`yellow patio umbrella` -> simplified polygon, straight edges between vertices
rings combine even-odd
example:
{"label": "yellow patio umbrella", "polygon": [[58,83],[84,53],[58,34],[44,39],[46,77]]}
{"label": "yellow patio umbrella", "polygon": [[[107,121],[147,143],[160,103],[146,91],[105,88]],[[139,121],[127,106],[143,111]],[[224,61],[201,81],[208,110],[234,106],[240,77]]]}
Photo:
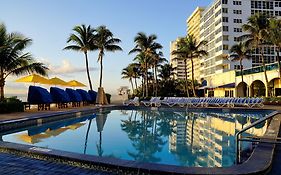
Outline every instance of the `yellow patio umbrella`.
{"label": "yellow patio umbrella", "polygon": [[82,83],[75,80],[70,80],[72,81],[67,82],[67,86],[76,87],[85,87],[87,86]]}
{"label": "yellow patio umbrella", "polygon": [[49,80],[48,79],[36,74],[31,74],[33,75],[29,75],[16,80],[15,82],[19,82],[30,83],[35,83],[33,84],[37,83],[44,84],[49,84]]}
{"label": "yellow patio umbrella", "polygon": [[55,77],[50,79],[49,80],[49,84],[52,85],[57,85],[66,86],[67,84],[68,83],[63,80],[57,77]]}

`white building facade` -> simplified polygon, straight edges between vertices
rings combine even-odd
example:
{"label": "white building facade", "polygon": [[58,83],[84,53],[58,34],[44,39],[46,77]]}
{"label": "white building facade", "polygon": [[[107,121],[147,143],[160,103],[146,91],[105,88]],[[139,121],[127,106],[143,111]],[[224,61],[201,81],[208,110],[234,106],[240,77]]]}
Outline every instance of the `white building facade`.
{"label": "white building facade", "polygon": [[[281,1],[267,0],[258,1],[250,0],[215,0],[210,6],[206,8],[201,19],[200,28],[200,39],[208,41],[208,45],[204,48],[208,51],[209,55],[203,58],[202,61],[204,64],[201,69],[203,73],[200,78],[206,79],[210,76],[217,74],[226,72],[231,70],[240,69],[239,62],[233,62],[225,58],[229,53],[230,48],[235,44],[239,42],[239,36],[240,36],[246,33],[242,31],[242,25],[246,23],[248,19],[252,14],[259,13],[265,13],[274,16],[274,15],[279,16],[281,15]],[[252,55],[252,60],[243,60],[243,64],[244,68],[248,68],[262,65],[262,61],[258,49]],[[274,47],[265,47],[265,63],[271,63],[275,61]]]}

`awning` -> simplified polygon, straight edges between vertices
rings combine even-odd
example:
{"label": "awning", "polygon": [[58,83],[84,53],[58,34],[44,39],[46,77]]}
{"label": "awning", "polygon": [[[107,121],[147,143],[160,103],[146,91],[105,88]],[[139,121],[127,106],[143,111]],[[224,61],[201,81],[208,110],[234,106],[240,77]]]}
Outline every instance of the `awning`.
{"label": "awning", "polygon": [[235,88],[235,83],[228,83],[230,84],[227,84],[223,85],[217,87],[219,88]]}
{"label": "awning", "polygon": [[197,88],[200,90],[205,89],[213,89],[218,87],[216,86],[205,86]]}

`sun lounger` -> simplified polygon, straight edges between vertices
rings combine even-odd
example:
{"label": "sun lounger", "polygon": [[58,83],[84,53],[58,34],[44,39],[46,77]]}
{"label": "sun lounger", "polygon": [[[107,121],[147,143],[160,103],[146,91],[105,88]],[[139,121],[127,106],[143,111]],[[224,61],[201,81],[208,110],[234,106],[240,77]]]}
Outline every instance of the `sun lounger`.
{"label": "sun lounger", "polygon": [[76,91],[79,93],[82,98],[83,104],[83,105],[87,105],[92,101],[91,97],[88,92],[82,89],[77,89]]}
{"label": "sun lounger", "polygon": [[130,105],[139,106],[140,105],[139,101],[139,97],[134,97],[134,99],[124,101],[123,104],[124,105],[129,106]]}
{"label": "sun lounger", "polygon": [[91,101],[94,105],[96,103],[97,93],[96,91],[90,90],[88,92],[91,97],[92,101]]}
{"label": "sun lounger", "polygon": [[153,97],[148,101],[145,100],[140,102],[146,106],[153,106],[157,107],[161,106],[161,102],[160,97]]}
{"label": "sun lounger", "polygon": [[69,96],[70,98],[71,103],[72,101],[72,107],[79,107],[82,100],[82,98],[80,94],[75,90],[74,89],[66,88],[66,90],[65,90]]}
{"label": "sun lounger", "polygon": [[66,92],[65,91],[65,90],[55,87],[51,87],[50,89],[50,93],[52,97],[54,103],[56,103],[58,108],[67,108],[67,104],[70,102],[70,98]]}
{"label": "sun lounger", "polygon": [[30,104],[34,104],[38,106],[38,110],[50,110],[50,105],[53,101],[50,93],[45,89],[41,87],[35,86],[30,86],[28,91],[28,95],[27,102],[30,106]]}

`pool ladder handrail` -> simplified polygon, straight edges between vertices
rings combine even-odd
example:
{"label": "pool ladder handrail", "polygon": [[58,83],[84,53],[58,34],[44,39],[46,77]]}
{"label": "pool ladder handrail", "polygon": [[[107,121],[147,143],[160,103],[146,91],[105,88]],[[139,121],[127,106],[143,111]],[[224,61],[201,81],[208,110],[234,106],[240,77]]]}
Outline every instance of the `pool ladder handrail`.
{"label": "pool ladder handrail", "polygon": [[247,139],[241,137],[241,134],[252,128],[257,125],[269,119],[270,119],[279,114],[281,114],[281,112],[277,111],[274,111],[268,115],[256,121],[250,125],[246,127],[240,131],[236,133],[236,164],[239,164],[240,162],[240,144],[239,146],[240,141],[257,142],[264,143],[277,144],[281,144],[281,142],[276,141],[276,140],[280,140],[281,138],[277,138],[271,141],[261,141],[262,137],[258,138],[256,137],[252,137],[254,138],[247,137]]}

